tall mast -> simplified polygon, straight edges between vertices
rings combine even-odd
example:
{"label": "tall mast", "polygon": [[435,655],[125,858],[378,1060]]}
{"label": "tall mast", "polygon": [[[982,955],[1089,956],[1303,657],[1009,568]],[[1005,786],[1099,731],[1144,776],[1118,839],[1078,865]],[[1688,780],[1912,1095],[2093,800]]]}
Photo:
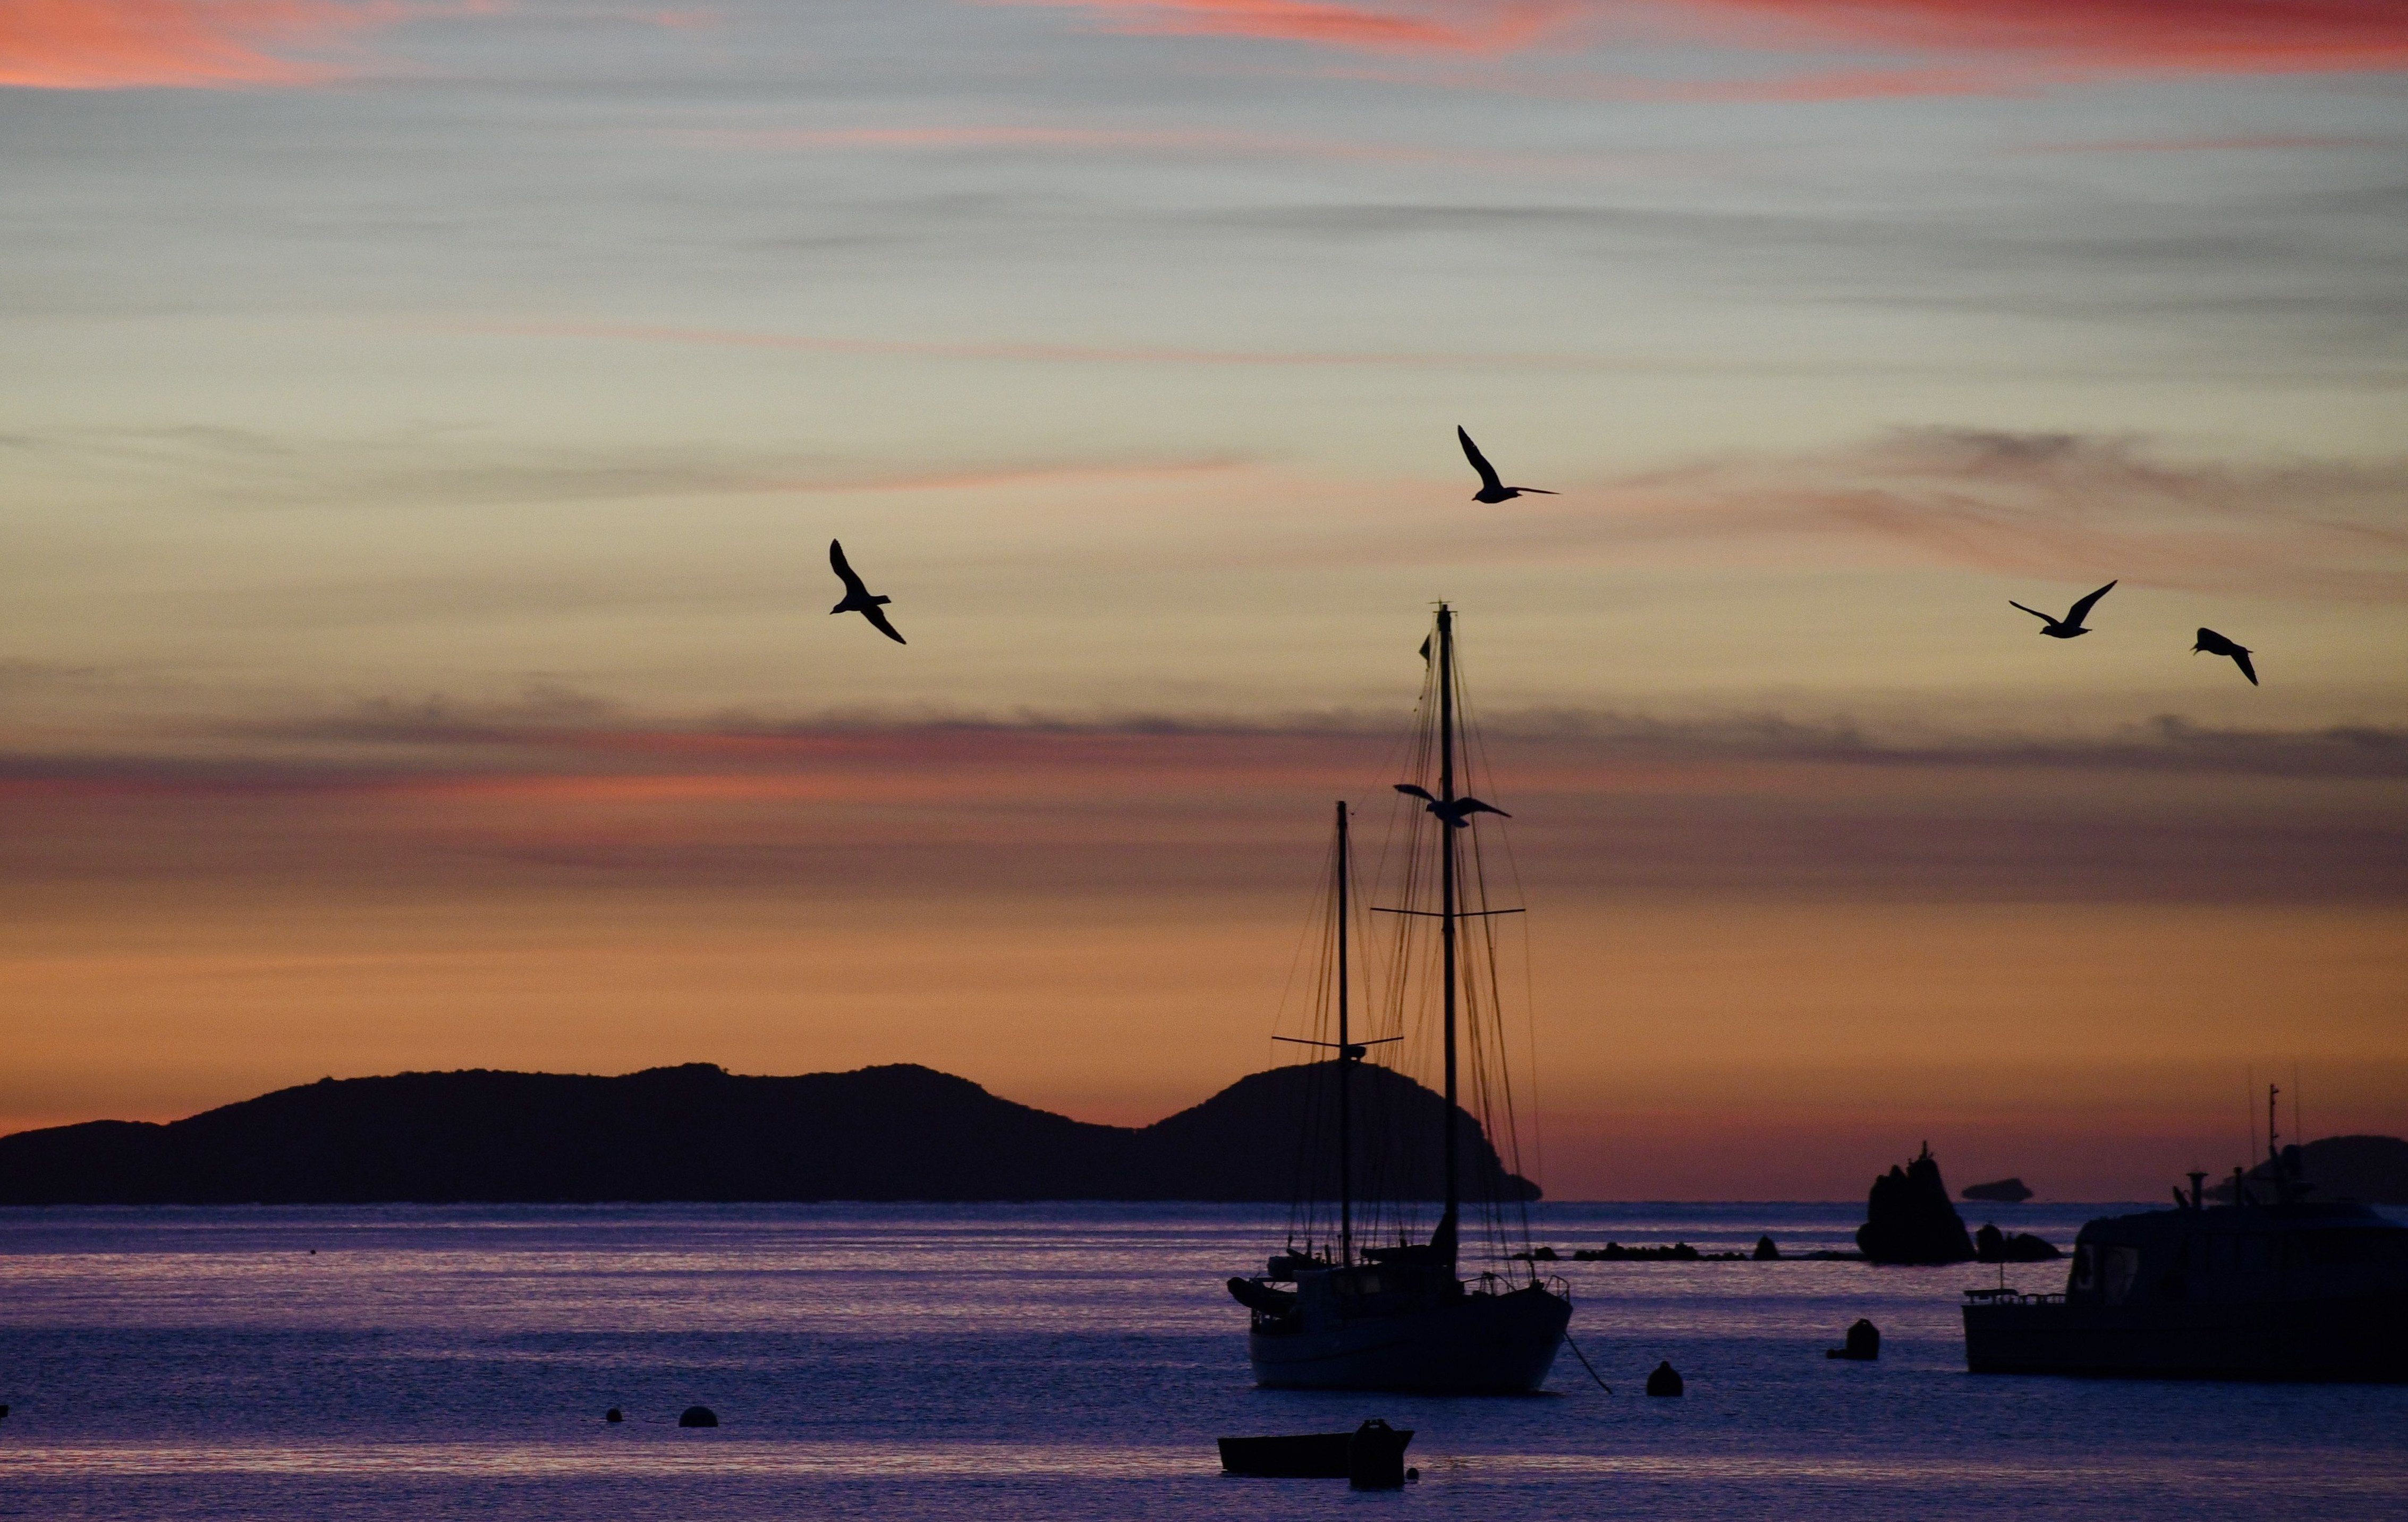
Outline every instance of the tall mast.
{"label": "tall mast", "polygon": [[1349,841],[1347,806],[1342,799],[1336,804],[1336,886],[1339,1073],[1339,1122],[1340,1233],[1340,1265],[1352,1266],[1351,1195],[1351,1135],[1350,1084],[1354,1056],[1349,1026]]}
{"label": "tall mast", "polygon": [[1455,1259],[1460,1189],[1458,1171],[1458,1121],[1455,833],[1450,809],[1455,800],[1455,728],[1451,608],[1440,602],[1437,615],[1440,738],[1440,811],[1443,989],[1444,1075],[1443,1159],[1444,1202],[1441,1223],[1450,1270]]}

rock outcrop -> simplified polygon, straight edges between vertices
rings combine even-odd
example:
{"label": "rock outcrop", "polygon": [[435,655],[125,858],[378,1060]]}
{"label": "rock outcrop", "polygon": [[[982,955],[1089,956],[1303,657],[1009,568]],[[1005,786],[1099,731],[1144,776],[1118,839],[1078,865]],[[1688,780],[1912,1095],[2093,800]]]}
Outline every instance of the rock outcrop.
{"label": "rock outcrop", "polygon": [[1870,1191],[1867,1221],[1857,1231],[1856,1240],[1867,1259],[1876,1264],[1939,1265],[1974,1259],[1974,1246],[1946,1191],[1939,1169],[1926,1143],[1916,1159],[1876,1179]]}
{"label": "rock outcrop", "polygon": [[1976,1259],[1985,1263],[2037,1262],[2056,1259],[2062,1256],[2058,1249],[2039,1236],[2029,1233],[2004,1233],[1993,1223],[1986,1223],[1973,1237]]}

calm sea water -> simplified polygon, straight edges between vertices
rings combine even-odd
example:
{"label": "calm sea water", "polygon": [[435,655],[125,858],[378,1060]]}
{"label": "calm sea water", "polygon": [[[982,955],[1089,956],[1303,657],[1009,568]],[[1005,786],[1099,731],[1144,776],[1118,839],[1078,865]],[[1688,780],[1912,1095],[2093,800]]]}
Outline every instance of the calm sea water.
{"label": "calm sea water", "polygon": [[[1568,1355],[1541,1398],[1453,1400],[1257,1392],[1243,1362],[1243,1315],[1220,1283],[1258,1264],[1285,1213],[1181,1206],[0,1210],[0,1516],[50,1518],[798,1518],[820,1517],[1136,1518],[1411,1515],[1447,1518],[2061,1516],[2093,1518],[2408,1517],[2408,1389],[1979,1378],[1963,1372],[1956,1292],[1996,1270],[1877,1270],[1852,1263],[1561,1264],[1577,1301],[1573,1335],[1615,1392],[1599,1391]],[[1540,1236],[1564,1251],[1613,1240],[1744,1248],[1767,1231],[1790,1249],[1847,1246],[1854,1205],[1549,1206]],[[1338,1482],[1245,1481],[1218,1473],[1218,1434],[1339,1429],[1374,1414],[1412,1429],[1423,1482],[1400,1494],[1353,1494]],[[1879,1364],[1841,1364],[1820,1356],[1859,1314],[1885,1332]],[[2024,1207],[1999,1218],[2063,1242],[2097,1207]],[[1667,1357],[1687,1377],[1684,1400],[1641,1397],[1642,1374]],[[719,1412],[717,1430],[679,1430],[674,1414],[698,1401]],[[2057,1287],[2059,1266],[2009,1270],[2027,1287]]]}

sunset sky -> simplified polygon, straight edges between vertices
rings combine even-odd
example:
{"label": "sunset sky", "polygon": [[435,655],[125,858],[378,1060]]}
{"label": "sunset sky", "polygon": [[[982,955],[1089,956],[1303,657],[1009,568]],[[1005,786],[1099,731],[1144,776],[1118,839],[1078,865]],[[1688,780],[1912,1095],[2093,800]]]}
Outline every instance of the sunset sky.
{"label": "sunset sky", "polygon": [[[832,0],[644,5],[535,0],[0,0],[0,1131],[106,1116],[164,1119],[319,1076],[478,1066],[611,1072],[690,1060],[777,1073],[916,1060],[1083,1119],[1147,1122],[1268,1064],[1334,797],[1384,810],[1433,599],[1460,608],[1464,664],[1523,885],[1547,1188],[1557,1198],[1847,1198],[1928,1138],[1954,1184],[2017,1172],[2051,1199],[2157,1198],[2181,1170],[2241,1160],[2251,1083],[2301,1075],[2307,1132],[2408,1132],[2408,19],[2398,0]],[[828,615],[838,536],[910,643]],[[1543,496],[1477,506],[1455,425]],[[2050,641],[2007,598],[2057,610],[2114,578],[2084,639]],[[2262,688],[2189,645],[2202,624],[2252,646]]]}

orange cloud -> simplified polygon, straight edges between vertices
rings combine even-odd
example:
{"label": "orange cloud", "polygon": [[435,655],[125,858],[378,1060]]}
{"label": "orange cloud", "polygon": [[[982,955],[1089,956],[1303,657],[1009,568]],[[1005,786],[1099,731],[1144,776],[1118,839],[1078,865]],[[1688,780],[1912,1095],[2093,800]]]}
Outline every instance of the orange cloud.
{"label": "orange cloud", "polygon": [[322,59],[297,57],[424,12],[396,0],[0,0],[0,87],[83,90],[154,87],[222,88],[305,85],[337,77],[344,71]]}
{"label": "orange cloud", "polygon": [[[160,739],[174,754],[0,755],[0,964],[23,1031],[0,1079],[0,1126],[185,1112],[322,1074],[476,1066],[617,1070],[694,1059],[781,1073],[924,1060],[1032,1102],[1148,1121],[1280,1057],[1268,1040],[1323,852],[1330,797],[1355,799],[1369,869],[1389,816],[1394,717],[1283,725],[672,723],[546,696],[512,709],[418,702]],[[2029,1167],[2032,1114],[2055,1115],[2052,1193],[2136,1187],[2181,1166],[2271,1029],[2311,1065],[2329,1126],[2395,1130],[2405,1070],[2396,994],[2408,963],[2408,733],[2213,731],[2169,724],[2091,740],[1979,736],[1900,743],[1839,725],[1511,714],[1486,728],[1528,898],[1536,1040],[1547,1070],[1549,1188],[1560,1197],[1843,1195],[1903,1132],[1962,1158],[1969,1176]]]}

